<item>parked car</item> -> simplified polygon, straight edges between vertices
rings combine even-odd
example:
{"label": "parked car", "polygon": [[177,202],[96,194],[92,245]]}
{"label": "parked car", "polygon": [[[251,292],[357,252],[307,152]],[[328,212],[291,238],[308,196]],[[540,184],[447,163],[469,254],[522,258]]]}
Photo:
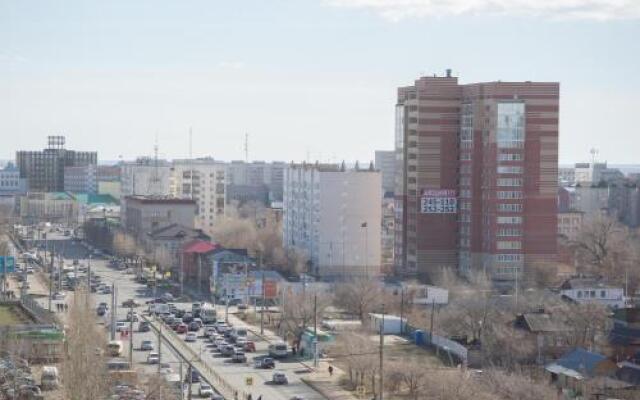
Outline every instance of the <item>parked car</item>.
{"label": "parked car", "polygon": [[177,326],[176,331],[176,332],[180,334],[185,333],[188,331],[188,328],[186,324],[182,323],[181,323]]}
{"label": "parked car", "polygon": [[272,382],[275,384],[288,384],[288,379],[285,373],[281,371],[277,371],[273,373],[272,378]]}
{"label": "parked car", "polygon": [[197,383],[201,381],[200,375],[199,371],[195,369],[191,369],[191,373],[189,377],[188,373],[186,377],[185,375],[185,382]]}
{"label": "parked car", "polygon": [[213,389],[209,384],[202,382],[199,387],[198,394],[201,397],[208,398],[213,397],[214,393]]}
{"label": "parked car", "polygon": [[196,321],[192,321],[192,322],[188,324],[188,330],[194,332],[195,332],[199,331],[200,327],[200,326]]}
{"label": "parked car", "polygon": [[193,317],[192,313],[188,312],[187,312],[183,315],[182,320],[185,323],[190,323],[193,321]]}
{"label": "parked car", "polygon": [[197,334],[194,332],[188,332],[185,337],[185,342],[195,342],[197,339]]}
{"label": "parked car", "polygon": [[247,304],[241,303],[242,304],[238,304],[237,307],[238,310],[247,310],[248,308]]}
{"label": "parked car", "polygon": [[219,346],[220,351],[223,356],[231,356],[233,355],[235,351],[235,347],[231,345],[227,344],[220,347]]}
{"label": "parked car", "polygon": [[151,329],[149,322],[145,321],[141,321],[138,326],[138,331],[141,332],[149,332]]}
{"label": "parked car", "polygon": [[160,357],[159,353],[155,352],[151,352],[147,357],[147,363],[150,364],[158,364],[160,361]]}
{"label": "parked car", "polygon": [[258,358],[254,359],[254,367],[257,368],[264,369],[268,369],[275,368],[275,361],[274,359],[269,357],[264,357],[266,358]]}
{"label": "parked car", "polygon": [[152,341],[150,340],[144,340],[141,342],[140,349],[140,350],[145,351],[155,350],[154,349],[154,345]]}
{"label": "parked car", "polygon": [[116,332],[128,331],[126,322],[121,321],[117,321],[119,322],[116,322]]}
{"label": "parked car", "polygon": [[244,352],[242,351],[235,351],[233,355],[232,356],[232,361],[238,363],[243,363],[247,361],[247,358]]}
{"label": "parked car", "polygon": [[130,300],[127,300],[122,303],[122,307],[126,308],[137,307],[141,304],[137,303],[134,299],[128,299]]}
{"label": "parked car", "polygon": [[64,300],[65,296],[65,294],[60,292],[57,292],[52,295],[52,300]]}
{"label": "parked car", "polygon": [[254,352],[256,351],[256,347],[254,342],[252,341],[246,341],[246,342],[244,345],[244,351],[247,352]]}
{"label": "parked car", "polygon": [[162,299],[166,301],[164,302],[169,302],[174,300],[174,296],[170,293],[167,292],[162,295]]}

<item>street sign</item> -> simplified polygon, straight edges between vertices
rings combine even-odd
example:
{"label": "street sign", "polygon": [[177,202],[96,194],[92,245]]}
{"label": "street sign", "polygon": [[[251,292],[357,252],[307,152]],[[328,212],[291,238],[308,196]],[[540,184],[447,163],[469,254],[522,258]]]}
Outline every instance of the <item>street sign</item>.
{"label": "street sign", "polygon": [[5,273],[11,273],[15,272],[15,258],[12,256],[0,256],[0,275],[3,275]]}

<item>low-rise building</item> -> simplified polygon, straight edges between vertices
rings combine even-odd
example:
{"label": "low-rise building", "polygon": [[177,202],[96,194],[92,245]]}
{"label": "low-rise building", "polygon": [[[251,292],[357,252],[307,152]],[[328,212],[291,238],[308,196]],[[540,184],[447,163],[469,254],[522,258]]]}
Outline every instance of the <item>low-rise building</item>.
{"label": "low-rise building", "polygon": [[23,194],[27,192],[27,181],[25,178],[21,178],[19,169],[12,163],[8,163],[3,169],[0,169],[0,196],[13,195],[18,195]]}
{"label": "low-rise building", "polygon": [[180,250],[184,244],[198,240],[208,241],[212,239],[201,230],[175,223],[171,223],[148,232],[144,241],[145,247],[149,253],[159,258],[158,253],[162,248],[171,259],[171,265],[179,265],[180,259],[179,260]]}
{"label": "low-rise building", "polygon": [[613,327],[609,334],[609,343],[613,351],[615,357],[619,360],[624,360],[631,359],[640,362],[640,308],[635,307],[633,308],[622,308],[615,310],[612,317],[613,323]]}
{"label": "low-rise building", "polygon": [[545,312],[544,308],[533,312],[524,313],[517,315],[514,323],[514,327],[527,333],[524,340],[526,340],[537,349],[537,362],[540,364],[545,363],[550,359],[556,359],[569,350],[568,335],[571,331],[561,318],[557,317],[550,313]]}
{"label": "low-rise building", "polygon": [[581,348],[575,348],[560,358],[551,363],[546,365],[545,369],[552,383],[556,385],[559,389],[575,398],[590,398],[585,396],[589,391],[590,387],[589,380],[599,377],[606,377],[613,376],[617,369],[616,364],[605,356],[599,353],[591,352]]}
{"label": "low-rise building", "polygon": [[139,239],[144,239],[147,233],[171,224],[176,224],[192,228],[194,228],[195,217],[197,208],[196,202],[190,199],[183,199],[170,197],[156,196],[128,196],[124,198],[121,211],[122,213],[122,222],[126,230],[132,233]]}
{"label": "low-rise building", "polygon": [[74,196],[69,193],[63,192],[31,192],[20,197],[19,202],[19,214],[22,220],[27,223],[36,223],[42,221],[61,223],[70,226],[78,222],[78,204]]}
{"label": "low-rise building", "polygon": [[558,234],[563,236],[570,240],[575,240],[579,234],[582,228],[584,219],[584,212],[580,211],[564,211],[562,212],[558,212]]}
{"label": "low-rise building", "polygon": [[629,303],[624,294],[624,288],[610,285],[598,279],[589,277],[575,277],[566,280],[560,287],[560,292],[562,297],[578,303],[596,303],[613,308],[623,308]]}

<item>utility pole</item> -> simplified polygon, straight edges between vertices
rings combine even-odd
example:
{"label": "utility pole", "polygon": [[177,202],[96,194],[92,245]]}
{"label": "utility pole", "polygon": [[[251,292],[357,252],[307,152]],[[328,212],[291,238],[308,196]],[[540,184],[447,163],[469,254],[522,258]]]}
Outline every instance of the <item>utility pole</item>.
{"label": "utility pole", "polygon": [[265,302],[265,273],[264,269],[262,265],[262,254],[260,253],[259,257],[260,269],[262,273],[262,280],[261,284],[262,294],[261,315],[261,321],[260,330],[262,336],[264,333],[264,324]]}
{"label": "utility pole", "polygon": [[517,265],[515,268],[515,303],[516,309],[518,306],[518,271],[519,267]]}
{"label": "utility pole", "polygon": [[133,366],[133,319],[134,321],[133,314],[133,304],[130,304],[130,308],[129,312],[130,316],[129,339],[129,362],[130,366]]}
{"label": "utility pole", "polygon": [[318,348],[317,327],[317,295],[318,294],[314,293],[314,305],[313,310],[314,316],[313,314],[314,328],[314,367],[318,368]]}
{"label": "utility pole", "polygon": [[158,335],[158,350],[159,360],[160,362],[158,364],[158,372],[160,371],[162,362],[162,323],[159,323],[158,326],[159,326]]}
{"label": "utility pole", "polygon": [[430,344],[433,345],[433,333],[434,325],[435,305],[435,297],[432,301],[432,310],[430,318],[430,331],[429,335],[430,339]]}
{"label": "utility pole", "polygon": [[111,340],[115,340],[116,332],[116,311],[117,313],[116,306],[116,291],[115,284],[112,284],[112,294],[111,299],[112,303],[111,320],[111,325],[110,334]]}
{"label": "utility pole", "polygon": [[404,287],[402,287],[401,290],[401,296],[400,315],[400,323],[401,321],[400,330],[400,334],[402,335],[404,332],[403,313],[404,315]]}
{"label": "utility pole", "polygon": [[189,364],[188,371],[189,377],[188,396],[188,400],[192,400],[192,392],[193,380],[192,382],[193,374],[193,368],[191,364]]}
{"label": "utility pole", "polygon": [[[49,292],[48,309],[50,313],[52,310],[52,306],[53,286],[53,272],[54,264],[53,257],[50,257],[50,266],[49,287]],[[46,249],[45,251],[45,257],[46,255]]]}
{"label": "utility pole", "polygon": [[181,358],[179,366],[180,381],[181,379],[180,386],[180,399],[183,400],[184,400],[184,395],[183,380],[182,382],[183,376],[183,362]]}
{"label": "utility pole", "polygon": [[379,381],[380,385],[379,392],[379,400],[383,400],[384,376],[383,367],[384,353],[383,349],[384,343],[384,331],[385,309],[384,302],[382,305],[382,319],[380,327],[380,346],[379,361],[380,377]]}
{"label": "utility pole", "polygon": [[198,293],[201,298],[202,296],[202,255],[200,254],[198,254]]}

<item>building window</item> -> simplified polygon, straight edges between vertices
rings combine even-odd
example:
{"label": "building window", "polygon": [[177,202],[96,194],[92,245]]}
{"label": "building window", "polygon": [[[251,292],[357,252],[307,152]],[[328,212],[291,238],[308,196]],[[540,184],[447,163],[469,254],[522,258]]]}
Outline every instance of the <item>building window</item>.
{"label": "building window", "polygon": [[601,296],[601,298],[605,298],[606,296],[606,292],[605,290],[601,290],[600,294]]}
{"label": "building window", "polygon": [[580,298],[582,298],[582,291],[579,290],[577,293],[577,297]]}
{"label": "building window", "polygon": [[507,199],[522,199],[523,195],[522,191],[498,191],[497,194],[497,198],[502,200]]}
{"label": "building window", "polygon": [[497,142],[498,148],[519,148],[523,147],[525,136],[525,104],[521,102],[504,102],[497,105]]}

